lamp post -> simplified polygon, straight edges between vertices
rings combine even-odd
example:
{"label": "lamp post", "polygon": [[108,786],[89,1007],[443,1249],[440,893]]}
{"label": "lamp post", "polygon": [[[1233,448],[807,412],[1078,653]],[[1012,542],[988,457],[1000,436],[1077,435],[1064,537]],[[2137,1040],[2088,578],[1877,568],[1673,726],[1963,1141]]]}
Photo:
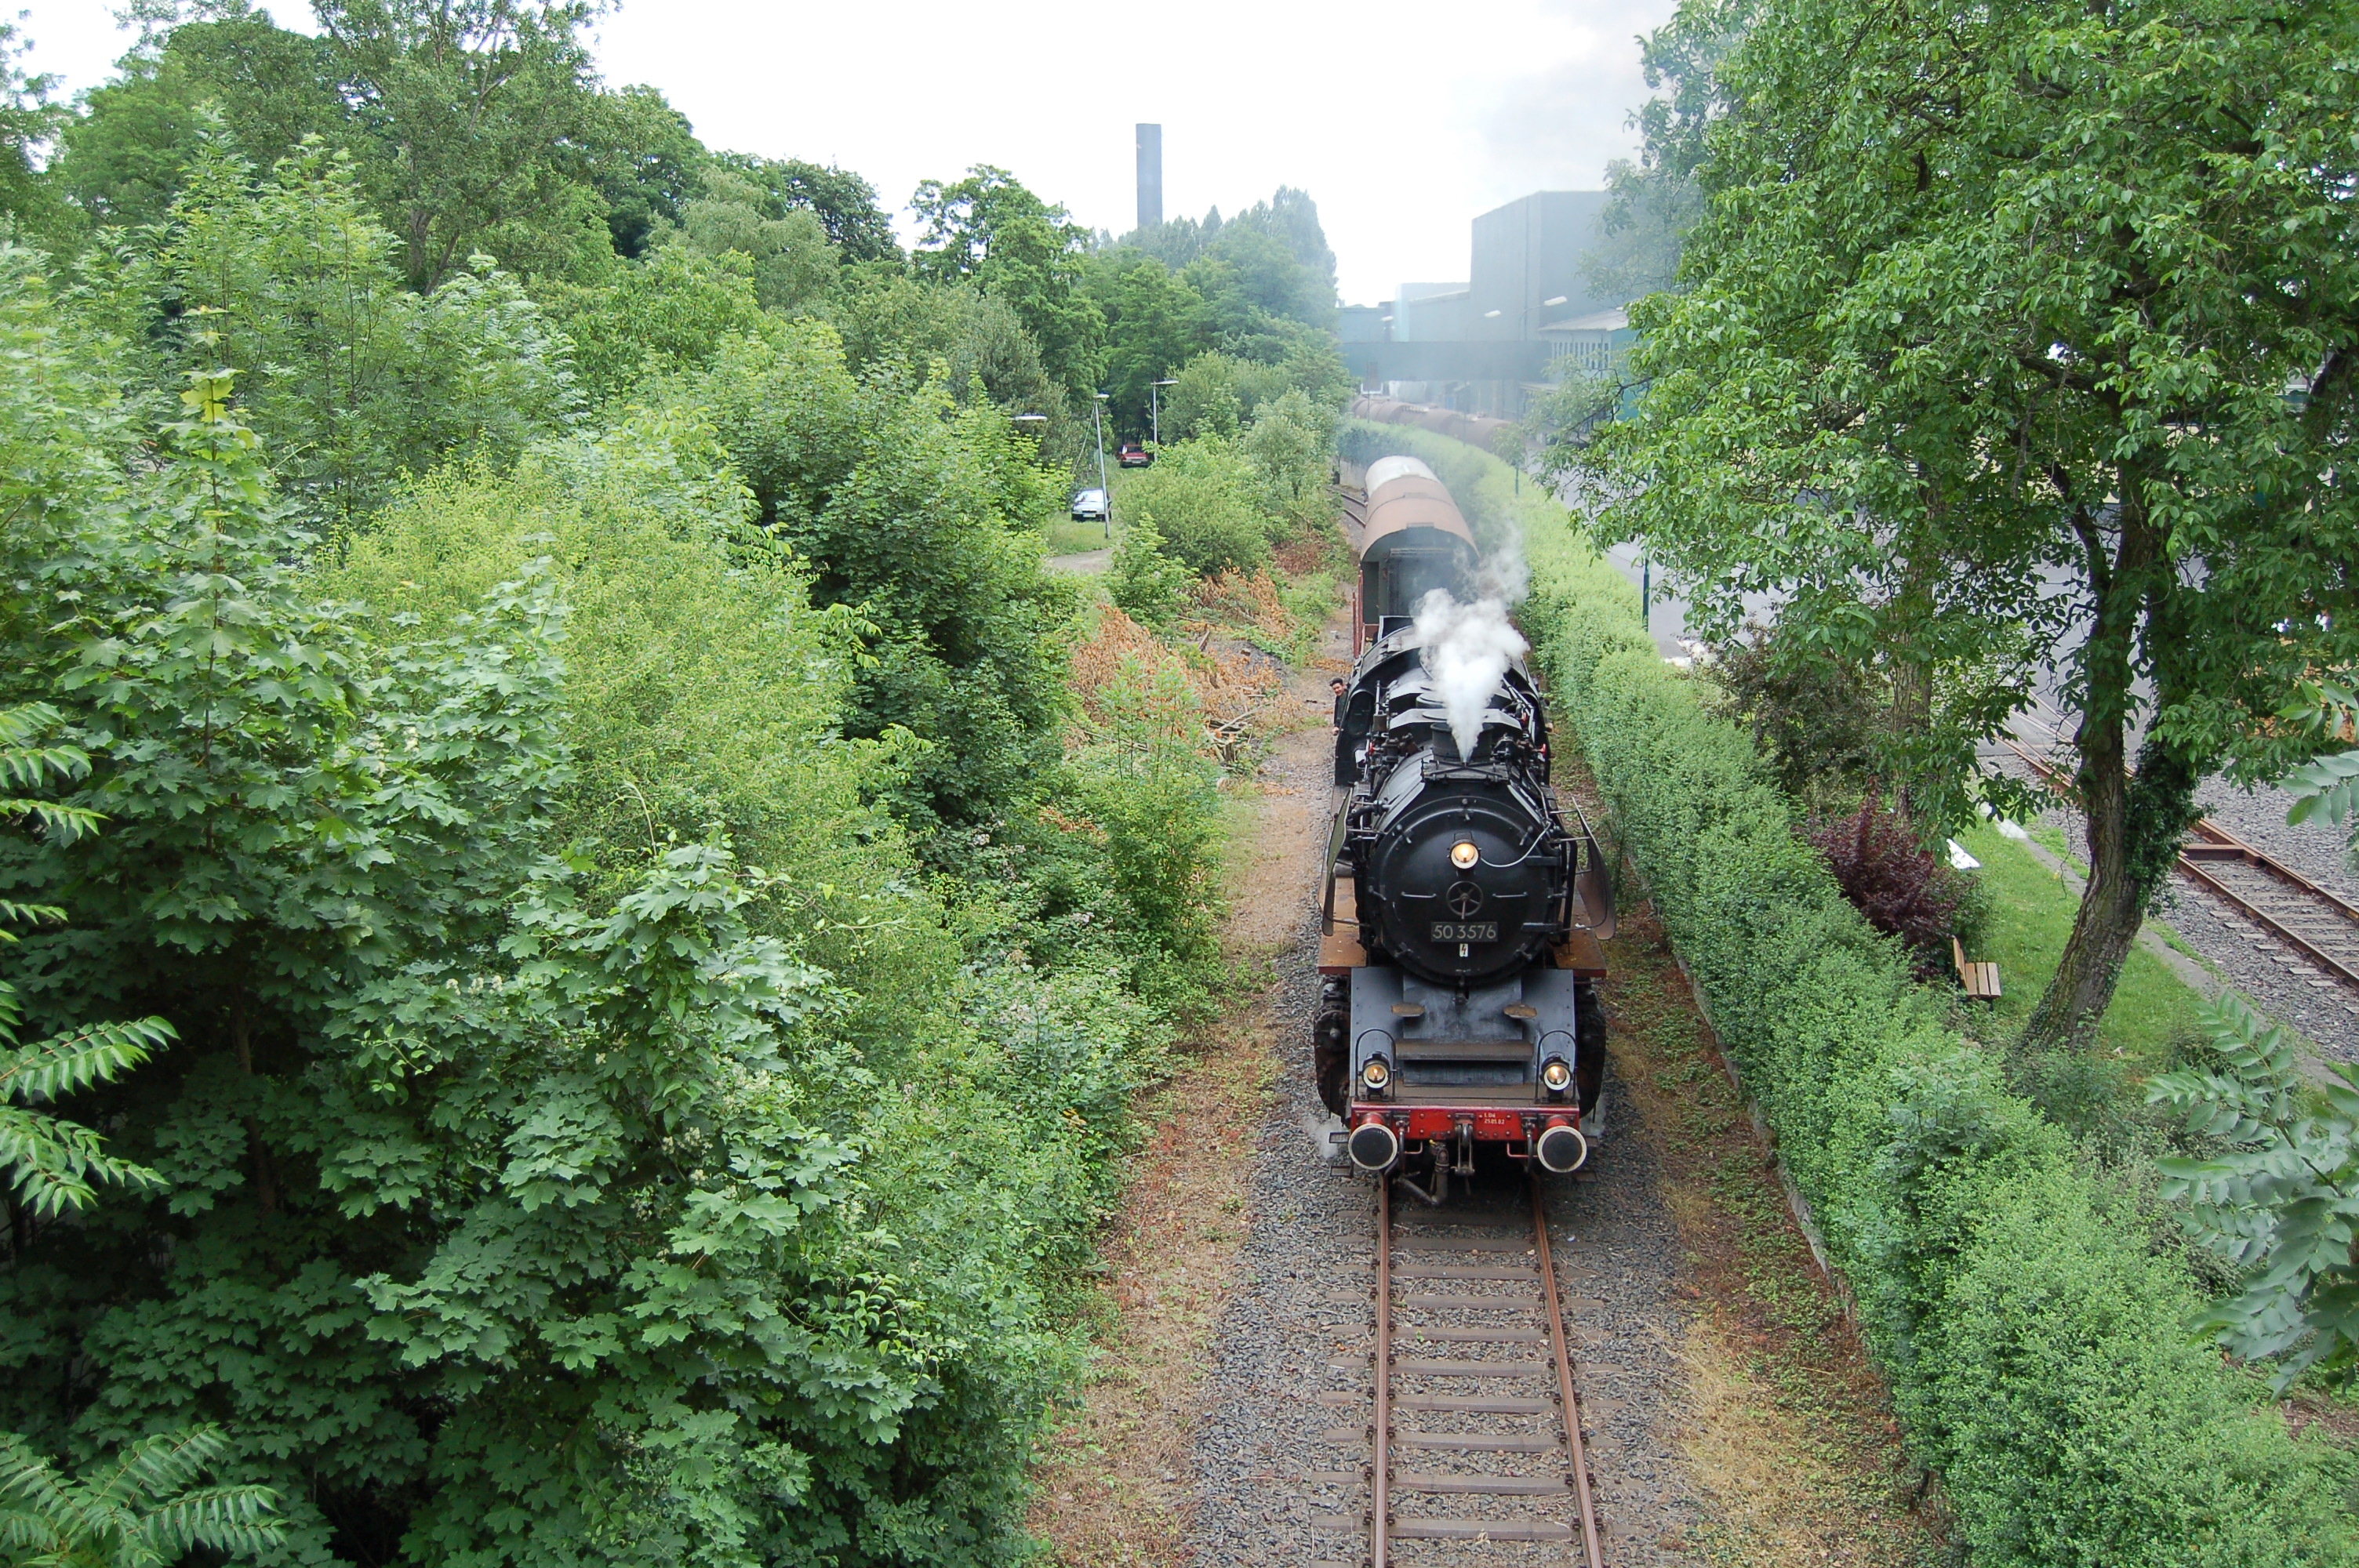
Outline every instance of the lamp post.
{"label": "lamp post", "polygon": [[1097,463],[1100,478],[1100,492],[1104,500],[1103,516],[1104,538],[1111,540],[1111,491],[1107,478],[1103,448],[1102,411],[1108,394],[1094,392],[1093,406],[1093,425],[1095,433]]}
{"label": "lamp post", "polygon": [[1151,438],[1159,448],[1159,387],[1166,385],[1177,385],[1176,378],[1150,382],[1151,409]]}

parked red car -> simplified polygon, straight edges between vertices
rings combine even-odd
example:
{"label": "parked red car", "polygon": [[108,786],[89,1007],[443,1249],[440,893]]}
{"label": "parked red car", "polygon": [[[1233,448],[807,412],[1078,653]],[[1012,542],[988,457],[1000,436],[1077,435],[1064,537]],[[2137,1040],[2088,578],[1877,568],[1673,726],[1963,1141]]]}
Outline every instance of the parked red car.
{"label": "parked red car", "polygon": [[1118,466],[1125,468],[1150,466],[1154,455],[1143,445],[1134,441],[1122,443],[1118,449],[1117,457]]}

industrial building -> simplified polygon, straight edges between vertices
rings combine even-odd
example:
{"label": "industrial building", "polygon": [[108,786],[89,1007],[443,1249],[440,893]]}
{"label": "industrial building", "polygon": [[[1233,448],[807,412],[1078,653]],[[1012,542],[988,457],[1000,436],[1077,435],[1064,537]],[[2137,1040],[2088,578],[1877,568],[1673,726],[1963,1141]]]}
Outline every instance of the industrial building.
{"label": "industrial building", "polygon": [[1473,220],[1468,278],[1461,282],[1404,283],[1380,306],[1344,307],[1340,325],[1343,356],[1364,389],[1411,401],[1510,419],[1522,417],[1531,395],[1558,380],[1569,363],[1601,373],[1630,337],[1622,301],[1596,295],[1582,274],[1582,259],[1596,242],[1608,194],[1602,191],[1541,191],[1485,212]]}

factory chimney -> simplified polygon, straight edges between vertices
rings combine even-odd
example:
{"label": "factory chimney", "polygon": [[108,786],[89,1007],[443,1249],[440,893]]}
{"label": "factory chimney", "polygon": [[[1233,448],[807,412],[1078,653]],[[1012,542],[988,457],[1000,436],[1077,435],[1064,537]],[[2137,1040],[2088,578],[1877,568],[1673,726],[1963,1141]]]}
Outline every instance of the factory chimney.
{"label": "factory chimney", "polygon": [[1136,167],[1137,225],[1142,229],[1159,226],[1163,221],[1161,135],[1160,124],[1136,124]]}

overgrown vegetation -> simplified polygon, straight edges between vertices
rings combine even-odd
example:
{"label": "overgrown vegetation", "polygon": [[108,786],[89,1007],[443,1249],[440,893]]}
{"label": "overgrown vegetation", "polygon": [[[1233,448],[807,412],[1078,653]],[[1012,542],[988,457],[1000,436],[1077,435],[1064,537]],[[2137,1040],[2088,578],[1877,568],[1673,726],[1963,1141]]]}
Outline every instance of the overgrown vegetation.
{"label": "overgrown vegetation", "polygon": [[[926,241],[904,255],[866,183],[842,170],[711,152],[652,92],[608,89],[589,72],[584,5],[325,6],[316,38],[235,5],[154,29],[114,81],[69,112],[18,95],[59,152],[0,199],[38,247],[0,246],[0,1142],[10,1222],[0,1260],[6,1549],[80,1560],[911,1564],[1017,1561],[1028,1445],[1081,1356],[1072,1314],[1143,1087],[1219,987],[1215,722],[1254,690],[1254,662],[1169,646],[1040,567],[1106,356],[1260,390],[1236,428],[1165,460],[1217,468],[1256,565],[1320,537],[1332,263],[1298,192],[1190,265],[1206,313],[1164,346],[1133,341],[1093,303],[1107,252],[1003,170],[924,187]],[[1203,580],[1180,562],[1189,606],[1294,606],[1269,577]]]}
{"label": "overgrown vegetation", "polygon": [[2344,1378],[2359,1361],[2359,1263],[2352,1246],[2359,1223],[2359,1073],[2346,1064],[2334,1065],[2335,1079],[2314,1093],[2303,1079],[2295,1043],[2231,992],[2209,1013],[2212,1063],[2156,1078],[2148,1087],[2149,1098],[2181,1109],[2191,1139],[2210,1147],[2202,1154],[2163,1161],[2169,1195],[2190,1198],[2189,1229],[2235,1271],[2243,1289],[2208,1310],[2202,1321],[2229,1350],[2251,1359],[2277,1359],[2276,1384],[2282,1390],[2309,1369]]}

